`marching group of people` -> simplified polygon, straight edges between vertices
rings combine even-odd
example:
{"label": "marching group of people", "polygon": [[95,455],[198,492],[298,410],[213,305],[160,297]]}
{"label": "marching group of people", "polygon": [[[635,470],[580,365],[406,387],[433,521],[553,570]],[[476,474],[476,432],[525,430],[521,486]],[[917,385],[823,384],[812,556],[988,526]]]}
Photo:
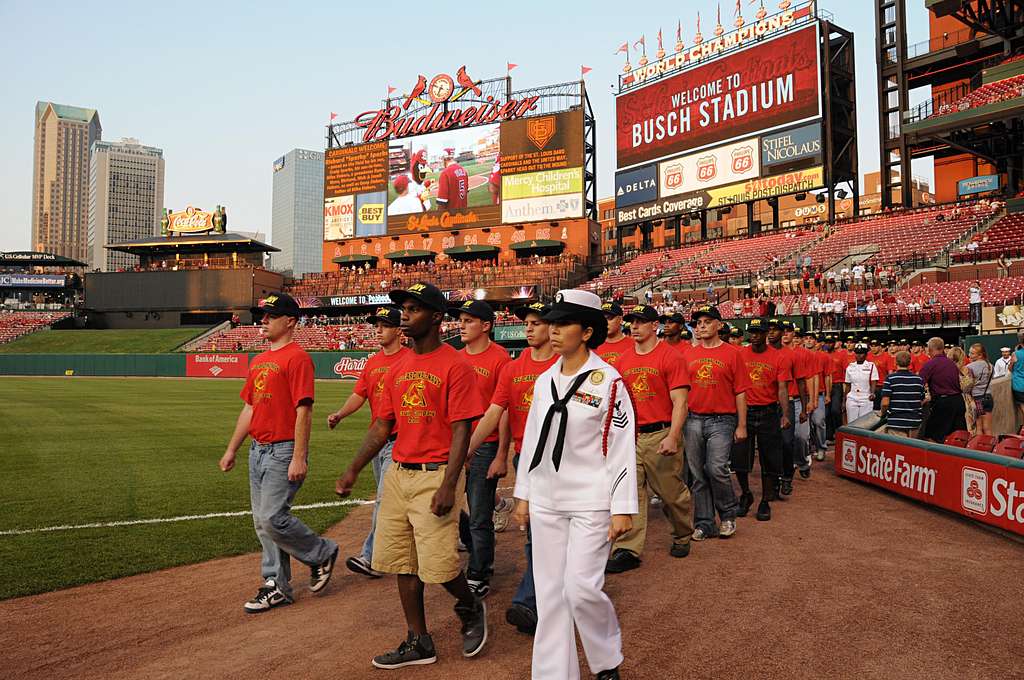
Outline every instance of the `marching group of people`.
{"label": "marching group of people", "polygon": [[[364,467],[371,465],[378,487],[371,528],[359,554],[345,560],[349,570],[373,578],[395,573],[407,631],[398,647],[372,658],[373,665],[387,670],[435,662],[437,655],[424,612],[424,583],[441,584],[454,598],[466,658],[480,654],[489,637],[486,601],[495,560],[495,518],[526,531],[526,566],[505,619],[519,631],[534,635],[532,678],[580,678],[575,638],[578,631],[590,669],[601,679],[618,678],[623,657],[620,631],[613,605],[603,590],[605,576],[639,568],[645,548],[649,507],[659,507],[670,523],[672,558],[687,558],[694,542],[731,537],[753,508],[757,521],[771,521],[773,503],[793,497],[795,476],[810,479],[813,459],[822,462],[839,426],[879,409],[886,414],[890,431],[914,437],[922,422],[917,390],[931,389],[933,414],[945,412],[945,344],[893,342],[887,352],[878,341],[805,332],[785,319],[754,318],[743,333],[726,325],[713,304],[665,315],[647,304],[624,309],[584,290],[561,290],[552,304],[536,303],[513,310],[524,324],[527,347],[515,360],[491,338],[496,312],[484,301],[468,301],[454,308],[434,284],[418,283],[389,292],[393,305],[380,307],[367,321],[375,325],[381,350],[369,358],[350,398],[326,420],[332,430],[369,401],[372,422],[355,457],[336,482],[336,493],[348,496]],[[241,396],[245,403],[220,466],[230,471],[241,443],[250,434],[249,473],[254,524],[263,548],[262,585],[244,609],[255,613],[292,603],[290,556],[310,567],[310,591],[319,593],[329,582],[340,551],[336,543],[316,535],[289,511],[306,473],[314,371],[310,357],[290,340],[300,308],[287,294],[274,294],[254,311],[272,348],[253,359]],[[464,349],[458,350],[440,340],[444,319],[456,319]],[[515,469],[514,504],[498,495],[499,480]],[[760,499],[756,506],[750,479],[759,462]],[[461,543],[469,555],[465,571],[458,554]]]}

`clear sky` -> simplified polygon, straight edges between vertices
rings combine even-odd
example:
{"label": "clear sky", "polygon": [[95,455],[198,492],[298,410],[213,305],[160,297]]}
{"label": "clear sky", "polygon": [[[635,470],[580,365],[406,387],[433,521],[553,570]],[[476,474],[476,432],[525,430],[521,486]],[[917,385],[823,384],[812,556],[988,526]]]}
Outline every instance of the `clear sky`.
{"label": "clear sky", "polygon": [[[404,93],[420,74],[453,73],[463,63],[474,78],[502,76],[508,61],[520,64],[512,73],[514,89],[578,79],[581,64],[594,68],[585,78],[598,125],[599,195],[610,194],[614,167],[614,103],[611,88],[624,62],[616,47],[646,35],[647,45],[655,45],[657,30],[663,27],[668,50],[679,18],[687,44],[693,36],[696,14],[700,10],[704,34],[713,32],[716,3],[709,0],[682,0],[670,8],[663,3],[527,0],[491,3],[439,2],[207,2],[140,3],[115,0],[99,3],[53,1],[48,3],[0,0],[0,245],[0,250],[26,249],[30,246],[32,149],[35,102],[41,100],[98,109],[106,141],[128,136],[164,150],[166,165],[165,205],[174,208],[228,206],[231,229],[270,232],[272,161],[294,147],[322,150],[329,113],[338,112],[340,121],[377,106],[390,83]],[[863,0],[828,0],[818,3],[856,36],[860,172],[878,169],[873,9]],[[910,0],[910,44],[928,38],[923,0]],[[721,2],[723,23],[731,22],[734,2]],[[757,8],[743,1],[748,20]]]}

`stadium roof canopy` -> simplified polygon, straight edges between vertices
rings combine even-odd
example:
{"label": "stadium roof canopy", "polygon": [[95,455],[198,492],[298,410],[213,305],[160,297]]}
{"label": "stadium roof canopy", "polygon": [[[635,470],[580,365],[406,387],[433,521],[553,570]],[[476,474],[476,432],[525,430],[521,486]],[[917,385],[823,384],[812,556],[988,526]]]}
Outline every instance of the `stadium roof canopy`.
{"label": "stadium roof canopy", "polygon": [[349,255],[343,255],[332,258],[332,262],[336,264],[352,264],[368,262],[375,263],[378,259],[376,256],[363,254],[351,254]]}
{"label": "stadium roof canopy", "polygon": [[0,267],[23,267],[27,266],[60,267],[86,267],[86,263],[59,255],[51,253],[28,251],[9,251],[0,253]]}
{"label": "stadium roof canopy", "polygon": [[510,245],[512,250],[525,252],[540,251],[560,251],[565,247],[565,243],[559,240],[543,239],[536,239],[534,240],[517,242]]}
{"label": "stadium roof canopy", "polygon": [[384,257],[391,260],[405,260],[432,259],[438,254],[430,250],[414,249],[404,249],[406,250],[395,251],[385,254]]}
{"label": "stadium roof canopy", "polygon": [[139,255],[158,256],[164,254],[187,253],[264,252],[280,252],[280,249],[243,235],[232,233],[218,234],[213,233],[170,237],[153,237],[104,245],[106,249]]}

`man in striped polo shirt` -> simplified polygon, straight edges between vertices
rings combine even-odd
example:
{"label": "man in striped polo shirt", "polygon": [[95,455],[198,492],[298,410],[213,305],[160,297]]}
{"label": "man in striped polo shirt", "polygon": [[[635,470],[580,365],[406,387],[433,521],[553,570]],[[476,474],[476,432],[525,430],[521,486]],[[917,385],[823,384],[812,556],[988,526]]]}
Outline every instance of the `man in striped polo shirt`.
{"label": "man in striped polo shirt", "polygon": [[925,391],[923,380],[910,370],[911,354],[905,350],[895,354],[896,370],[886,377],[881,392],[881,416],[886,419],[886,433],[911,438],[916,438],[922,422],[922,407]]}

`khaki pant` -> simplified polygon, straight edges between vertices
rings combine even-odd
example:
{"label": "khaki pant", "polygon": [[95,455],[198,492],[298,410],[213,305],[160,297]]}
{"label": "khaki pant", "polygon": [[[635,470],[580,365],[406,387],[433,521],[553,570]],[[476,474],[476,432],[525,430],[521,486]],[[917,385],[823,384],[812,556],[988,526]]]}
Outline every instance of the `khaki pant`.
{"label": "khaki pant", "polygon": [[668,433],[668,428],[657,432],[639,434],[637,441],[637,472],[639,515],[635,518],[633,528],[614,544],[613,550],[625,549],[639,556],[643,552],[646,536],[649,501],[646,486],[662,500],[662,511],[672,525],[673,543],[678,544],[689,544],[693,530],[691,497],[689,489],[683,481],[684,455],[680,444],[680,452],[673,456],[664,456],[658,453],[658,446]]}
{"label": "khaki pant", "polygon": [[884,433],[895,436],[916,439],[920,428],[896,428],[887,426]]}

